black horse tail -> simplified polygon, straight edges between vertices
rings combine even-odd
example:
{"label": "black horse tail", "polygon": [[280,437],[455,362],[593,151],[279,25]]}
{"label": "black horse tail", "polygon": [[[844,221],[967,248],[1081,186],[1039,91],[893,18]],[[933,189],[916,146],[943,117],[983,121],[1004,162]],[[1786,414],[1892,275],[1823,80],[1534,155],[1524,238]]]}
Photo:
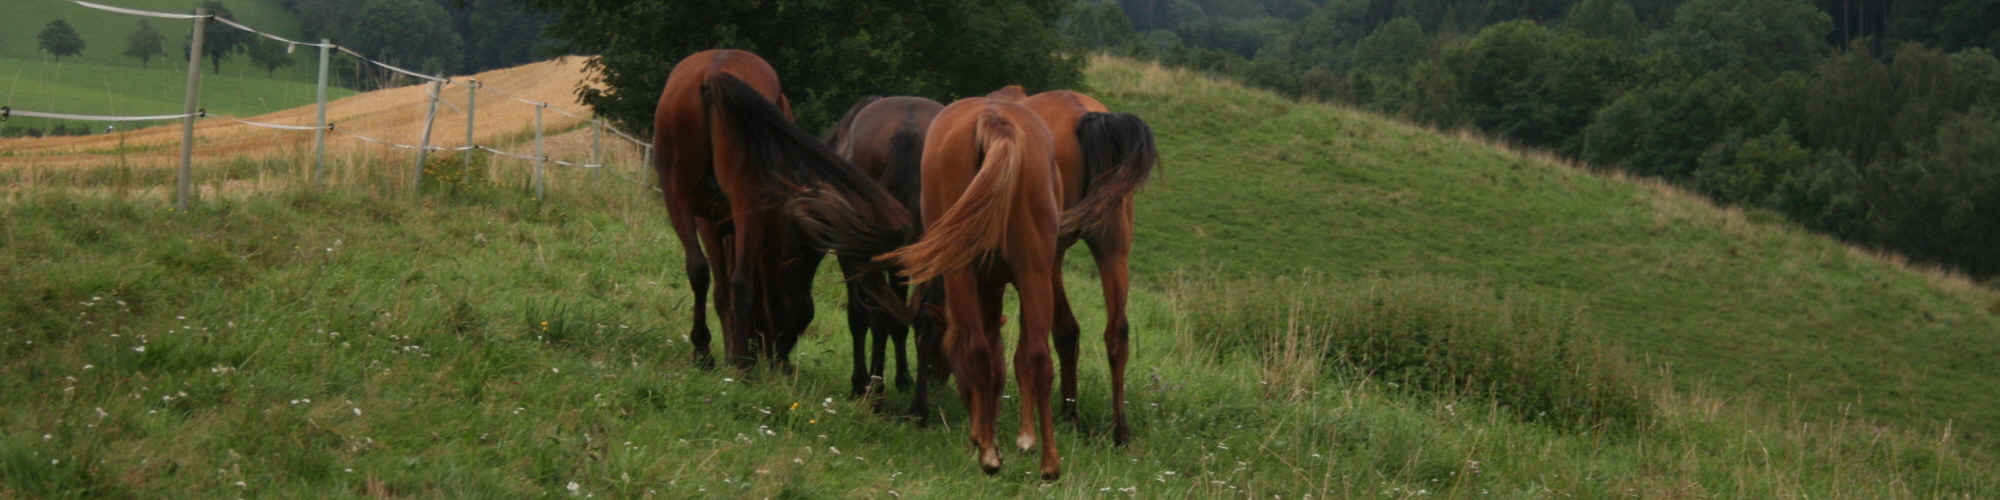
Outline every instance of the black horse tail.
{"label": "black horse tail", "polygon": [[1152,132],[1144,121],[1131,113],[1084,113],[1077,121],[1077,135],[1083,156],[1085,181],[1081,200],[1063,214],[1060,225],[1063,235],[1078,232],[1087,235],[1101,234],[1108,230],[1130,204],[1135,193],[1146,181],[1159,160]]}
{"label": "black horse tail", "polygon": [[911,221],[906,211],[879,186],[815,138],[792,123],[778,106],[732,74],[718,73],[707,78],[701,92],[711,123],[723,122],[721,127],[742,151],[747,171],[760,178],[769,199],[782,203],[783,211],[802,229],[815,247],[845,255],[876,255],[896,248]]}
{"label": "black horse tail", "polygon": [[[920,205],[921,193],[921,164],[925,139],[922,131],[901,130],[892,135],[887,164],[882,173],[882,184],[889,194],[903,205],[913,221],[921,221],[921,209]],[[909,241],[914,241],[916,233],[920,231],[921,224],[912,224],[910,232],[906,235]]]}

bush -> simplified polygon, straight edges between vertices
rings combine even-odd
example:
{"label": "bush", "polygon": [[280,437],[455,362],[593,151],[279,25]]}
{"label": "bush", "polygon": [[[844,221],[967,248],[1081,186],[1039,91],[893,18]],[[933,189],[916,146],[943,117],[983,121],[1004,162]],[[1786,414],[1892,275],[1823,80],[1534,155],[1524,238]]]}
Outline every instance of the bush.
{"label": "bush", "polygon": [[1177,280],[1171,292],[1185,323],[1206,348],[1219,356],[1248,355],[1274,363],[1292,360],[1299,345],[1317,353],[1320,376],[1341,368],[1399,387],[1447,396],[1483,399],[1511,409],[1526,420],[1576,428],[1630,428],[1642,422],[1650,411],[1628,366],[1573,309],[1518,296],[1518,292],[1428,278],[1378,278],[1347,280],[1310,277],[1217,285],[1215,280]]}

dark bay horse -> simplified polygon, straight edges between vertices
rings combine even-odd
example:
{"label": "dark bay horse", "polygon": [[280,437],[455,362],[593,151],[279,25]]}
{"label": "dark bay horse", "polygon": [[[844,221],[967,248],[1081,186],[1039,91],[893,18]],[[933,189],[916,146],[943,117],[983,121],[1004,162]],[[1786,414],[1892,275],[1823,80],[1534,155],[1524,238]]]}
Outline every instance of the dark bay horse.
{"label": "dark bay horse", "polygon": [[945,327],[942,348],[971,419],[969,430],[983,471],[996,474],[1002,461],[994,436],[1006,368],[1000,359],[1008,352],[1000,331],[1004,288],[1011,281],[1020,297],[1019,338],[1014,353],[1022,426],[1016,442],[1024,451],[1036,445],[1035,428],[1039,427],[1041,477],[1051,481],[1061,476],[1050,397],[1053,370],[1048,336],[1054,316],[1053,303],[1056,241],[1060,217],[1059,186],[1049,130],[1030,110],[1012,102],[973,97],[955,102],[939,113],[926,138],[921,170],[923,234],[917,243],[880,257],[903,266],[902,274],[917,284],[943,278]]}
{"label": "dark bay horse", "polygon": [[[921,160],[926,132],[943,105],[922,97],[898,96],[885,98],[871,97],[854,104],[840,119],[827,141],[837,154],[848,160],[864,175],[874,179],[915,218],[919,215]],[[886,377],[886,345],[894,342],[895,384],[899,390],[911,386],[905,347],[910,324],[896,314],[870,305],[867,299],[871,282],[890,283],[896,296],[882,300],[907,301],[908,288],[901,278],[891,276],[896,270],[894,264],[871,262],[870,256],[844,256],[839,259],[844,275],[848,278],[846,307],[850,332],[854,345],[851,384],[854,395],[880,394],[880,381]],[[902,235],[901,244],[915,243],[922,229],[914,224]],[[919,377],[925,376],[925,370],[919,369]],[[873,346],[869,348],[871,329]]]}
{"label": "dark bay horse", "polygon": [[[1133,237],[1133,197],[1157,163],[1158,155],[1150,128],[1134,114],[1112,113],[1102,104],[1089,96],[1066,90],[1049,91],[1022,98],[1019,87],[1010,86],[992,94],[995,98],[1018,98],[1018,102],[1036,113],[1053,132],[1055,158],[1060,170],[1064,212],[1058,244],[1058,257],[1080,240],[1089,248],[1099,272],[1106,309],[1106,328],[1104,336],[1112,383],[1113,441],[1122,445],[1131,439],[1125,408],[1126,367],[1129,354],[1129,325],[1126,310],[1129,287],[1128,263]],[[1061,273],[1056,273],[1054,342],[1061,361],[1062,413],[1071,420],[1076,420],[1078,344],[1080,328],[1063,286]]]}
{"label": "dark bay horse", "polygon": [[787,369],[789,353],[811,317],[810,282],[822,250],[869,256],[894,248],[910,222],[907,213],[887,193],[814,138],[792,124],[789,105],[769,64],[751,52],[711,49],[690,56],[674,66],[660,98],[655,117],[655,165],[672,225],[686,255],[686,268],[694,298],[694,323],[689,336],[697,363],[712,367],[705,304],[711,272],[721,282],[716,291],[716,308],[722,324],[727,362],[747,370],[761,357]]}

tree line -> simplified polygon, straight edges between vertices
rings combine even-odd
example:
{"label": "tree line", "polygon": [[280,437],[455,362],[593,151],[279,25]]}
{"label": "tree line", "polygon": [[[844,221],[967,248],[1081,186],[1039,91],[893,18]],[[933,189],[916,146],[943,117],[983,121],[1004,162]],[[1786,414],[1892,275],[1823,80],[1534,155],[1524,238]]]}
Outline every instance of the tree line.
{"label": "tree line", "polygon": [[1855,243],[1891,249],[1923,262],[1959,269],[1986,280],[2000,280],[2000,63],[1991,52],[2000,46],[2000,3],[1983,0],[1916,0],[1897,2],[1779,0],[1072,0],[1059,26],[1065,37],[1083,49],[1117,53],[1217,73],[1295,96],[1350,104],[1442,128],[1471,128],[1522,146],[1544,149],[1606,168],[1669,180],[1733,205],[1782,214],[1798,224]]}

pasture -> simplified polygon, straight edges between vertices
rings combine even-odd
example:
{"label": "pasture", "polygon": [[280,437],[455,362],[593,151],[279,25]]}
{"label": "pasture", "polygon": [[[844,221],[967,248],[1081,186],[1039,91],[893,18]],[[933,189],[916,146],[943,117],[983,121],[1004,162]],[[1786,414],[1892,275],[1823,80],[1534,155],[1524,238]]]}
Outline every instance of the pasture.
{"label": "pasture", "polygon": [[[115,166],[84,164],[0,200],[0,408],[0,496],[514,496],[538,494],[619,497],[1033,496],[1598,497],[1976,497],[1993,495],[1994,377],[1978,368],[1992,360],[2000,296],[1958,278],[1908,269],[1751,214],[1721,210],[1682,194],[1322,105],[1297,103],[1175,70],[1097,58],[1086,91],[1153,124],[1165,162],[1140,196],[1132,305],[1131,446],[1111,445],[1098,292],[1086,258],[1071,256],[1067,279],[1084,327],[1081,424],[1059,424],[1064,479],[1039,481],[1028,455],[1011,450],[998,478],[978,474],[963,434],[963,409],[944,387],[933,397],[946,417],[923,429],[847,397],[847,339],[837,278],[827,264],[815,288],[819,315],[796,354],[797,374],[695,369],[687,352],[687,296],[677,248],[657,200],[617,181],[571,176],[543,201],[496,173],[413,197],[380,181],[307,190],[286,157],[235,162],[291,181],[260,190],[206,198],[192,214],[170,214],[159,201],[115,199],[98,182]],[[393,178],[407,163],[360,161],[352,179]],[[892,387],[885,400],[894,408],[909,398]],[[1001,411],[1000,429],[1014,429],[1014,411]]]}

